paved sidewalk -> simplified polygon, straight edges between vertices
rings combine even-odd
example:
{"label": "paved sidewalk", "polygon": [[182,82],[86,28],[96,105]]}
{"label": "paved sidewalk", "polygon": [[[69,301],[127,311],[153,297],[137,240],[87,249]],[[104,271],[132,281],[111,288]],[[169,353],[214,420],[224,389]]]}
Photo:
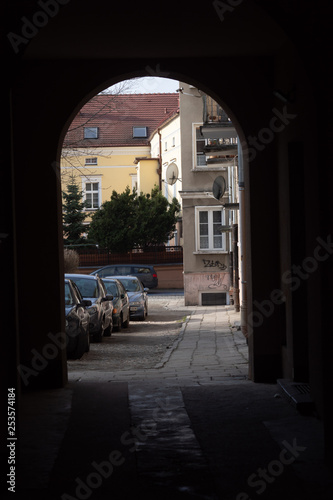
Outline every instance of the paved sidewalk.
{"label": "paved sidewalk", "polygon": [[180,337],[169,356],[162,360],[160,377],[174,376],[181,384],[193,382],[199,384],[215,383],[232,378],[234,380],[243,380],[247,378],[248,366],[248,351],[246,341],[243,335],[234,325],[239,322],[240,315],[234,312],[231,306],[227,307],[197,307],[184,325]]}
{"label": "paved sidewalk", "polygon": [[20,499],[32,495],[36,498],[71,500],[76,499],[159,499],[248,500],[257,498],[273,500],[307,498],[325,499],[332,497],[332,483],[323,463],[323,444],[321,423],[313,416],[302,416],[281,397],[275,384],[255,384],[247,379],[247,343],[237,326],[240,317],[231,306],[209,307],[183,307],[183,297],[170,296],[154,299],[163,301],[164,308],[181,308],[188,316],[176,341],[161,361],[151,370],[120,370],[116,372],[71,372],[68,386],[62,390],[25,395],[23,402],[22,467]]}
{"label": "paved sidewalk", "polygon": [[[171,296],[167,297],[150,297],[150,300],[160,301],[167,310],[181,308],[188,317],[182,326],[180,334],[163,358],[153,369],[145,370],[118,370],[114,372],[108,371],[107,380],[127,381],[150,380],[158,379],[173,384],[197,385],[230,381],[235,380],[246,380],[248,371],[248,350],[246,340],[242,333],[236,325],[240,323],[240,313],[235,313],[233,306],[215,306],[211,307],[191,306],[183,307],[183,297]],[[69,381],[82,380],[104,380],[106,376],[105,372],[93,371],[72,371],[69,375]]]}

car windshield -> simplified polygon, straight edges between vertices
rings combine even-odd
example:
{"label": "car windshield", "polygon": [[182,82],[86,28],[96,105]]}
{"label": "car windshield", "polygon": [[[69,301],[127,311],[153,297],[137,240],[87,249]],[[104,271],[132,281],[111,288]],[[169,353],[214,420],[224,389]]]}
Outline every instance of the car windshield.
{"label": "car windshield", "polygon": [[70,288],[69,283],[65,282],[65,304],[66,306],[70,306],[74,304],[74,301],[71,292]]}
{"label": "car windshield", "polygon": [[115,282],[108,281],[104,281],[105,286],[108,294],[110,294],[117,298],[118,295],[118,290],[117,286]]}
{"label": "car windshield", "polygon": [[132,292],[141,291],[140,283],[138,280],[131,278],[122,278],[121,281],[123,284],[126,290]]}
{"label": "car windshield", "polygon": [[74,277],[76,278],[71,278],[77,285],[83,297],[96,298],[98,298],[99,294],[98,293],[98,288],[97,281],[89,279],[87,279],[79,277]]}
{"label": "car windshield", "polygon": [[114,269],[114,267],[108,267],[104,269],[102,269],[96,272],[99,276],[103,278],[103,277],[110,276],[115,274]]}

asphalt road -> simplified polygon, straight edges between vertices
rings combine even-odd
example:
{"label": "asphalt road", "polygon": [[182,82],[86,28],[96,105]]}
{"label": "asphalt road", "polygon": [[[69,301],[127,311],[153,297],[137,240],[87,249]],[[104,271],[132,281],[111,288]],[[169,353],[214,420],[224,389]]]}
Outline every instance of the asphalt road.
{"label": "asphalt road", "polygon": [[167,295],[167,292],[148,294],[148,315],[145,321],[130,321],[129,327],[118,332],[113,332],[111,337],[104,337],[101,343],[91,343],[89,352],[85,354],[80,360],[68,360],[68,371],[89,370],[107,371],[122,370],[144,370],[152,368],[161,361],[167,350],[171,348],[180,333],[180,329],[186,317],[189,313],[189,309],[182,306],[184,300],[182,294],[174,295]]}

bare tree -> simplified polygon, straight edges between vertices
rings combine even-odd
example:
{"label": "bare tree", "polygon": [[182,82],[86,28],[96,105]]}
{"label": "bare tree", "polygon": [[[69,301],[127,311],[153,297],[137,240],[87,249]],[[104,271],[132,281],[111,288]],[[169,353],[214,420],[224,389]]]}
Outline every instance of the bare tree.
{"label": "bare tree", "polygon": [[[85,164],[83,159],[88,156],[93,157],[101,156],[106,157],[110,157],[112,153],[106,154],[102,147],[95,147],[92,141],[85,139],[83,133],[84,129],[95,122],[97,118],[100,125],[106,125],[108,122],[107,117],[115,108],[117,96],[126,93],[134,88],[138,79],[135,78],[123,81],[102,91],[89,101],[89,111],[84,108],[88,105],[83,106],[71,124],[65,137],[61,153],[61,161],[67,165],[67,169],[61,168],[61,178],[62,184],[67,184],[74,171],[78,172],[80,176],[93,176],[95,172]],[[98,99],[103,95],[108,97],[105,99]],[[127,114],[125,109],[124,116]]]}

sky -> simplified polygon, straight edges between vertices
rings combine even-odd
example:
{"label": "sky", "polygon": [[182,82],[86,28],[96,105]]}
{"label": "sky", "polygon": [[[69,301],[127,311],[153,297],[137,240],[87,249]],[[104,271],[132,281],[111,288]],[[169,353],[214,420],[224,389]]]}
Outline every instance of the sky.
{"label": "sky", "polygon": [[[121,93],[171,93],[169,92],[175,93],[179,86],[179,81],[166,78],[158,77],[143,77],[126,81],[130,83],[125,85],[126,89],[121,89]],[[124,82],[121,82],[120,87],[124,84]],[[117,84],[115,87],[120,84]],[[112,89],[112,87],[109,88]]]}

